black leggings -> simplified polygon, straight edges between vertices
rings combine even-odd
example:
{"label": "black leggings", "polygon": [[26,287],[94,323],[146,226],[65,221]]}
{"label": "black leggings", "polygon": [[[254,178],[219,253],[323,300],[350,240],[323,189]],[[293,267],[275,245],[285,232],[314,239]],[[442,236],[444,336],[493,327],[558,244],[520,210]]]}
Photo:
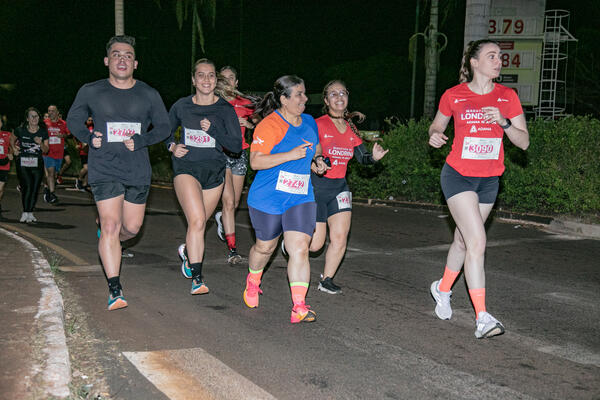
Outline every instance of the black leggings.
{"label": "black leggings", "polygon": [[18,166],[19,172],[19,181],[22,200],[23,212],[33,212],[37,199],[38,192],[44,173],[43,169],[39,167],[24,167]]}

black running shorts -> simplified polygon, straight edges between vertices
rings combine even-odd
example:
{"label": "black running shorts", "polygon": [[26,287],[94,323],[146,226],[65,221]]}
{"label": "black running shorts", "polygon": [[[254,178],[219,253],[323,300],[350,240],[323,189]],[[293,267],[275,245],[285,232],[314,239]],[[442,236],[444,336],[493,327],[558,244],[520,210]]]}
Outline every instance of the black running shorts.
{"label": "black running shorts", "polygon": [[137,204],[145,204],[149,193],[150,185],[126,185],[119,182],[106,182],[100,183],[90,184],[92,193],[96,202],[113,198],[124,195],[124,200],[130,203]]}
{"label": "black running shorts", "polygon": [[225,177],[225,171],[226,167],[224,161],[220,161],[214,160],[190,162],[173,157],[172,156],[174,177],[178,175],[184,174],[193,176],[201,185],[202,189],[206,190],[211,189],[223,184]]}
{"label": "black running shorts", "polygon": [[340,212],[352,212],[352,196],[350,192],[345,178],[339,178],[335,179],[320,177],[313,173],[311,176],[311,181],[313,185],[314,194],[317,205],[317,211],[316,222],[326,222],[330,216]]}
{"label": "black running shorts", "polygon": [[495,203],[499,188],[499,177],[467,177],[462,175],[449,165],[444,163],[441,173],[441,186],[446,200],[459,193],[470,191],[476,192],[479,198],[479,203],[484,204],[491,204]]}

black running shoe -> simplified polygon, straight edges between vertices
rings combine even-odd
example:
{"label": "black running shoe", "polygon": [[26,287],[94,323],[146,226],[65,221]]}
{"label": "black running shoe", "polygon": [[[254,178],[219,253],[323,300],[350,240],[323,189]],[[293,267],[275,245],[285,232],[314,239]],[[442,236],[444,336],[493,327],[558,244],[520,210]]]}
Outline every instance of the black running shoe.
{"label": "black running shoe", "polygon": [[58,202],[58,198],[54,192],[50,192],[48,195],[48,203],[53,204],[57,203]]}
{"label": "black running shoe", "polygon": [[342,292],[342,291],[341,287],[340,287],[333,283],[333,282],[332,278],[328,277],[320,281],[318,288],[321,291],[331,294],[338,294]]}
{"label": "black running shoe", "polygon": [[227,261],[228,263],[233,265],[242,263],[245,259],[240,255],[238,254],[235,248],[230,250],[227,257]]}

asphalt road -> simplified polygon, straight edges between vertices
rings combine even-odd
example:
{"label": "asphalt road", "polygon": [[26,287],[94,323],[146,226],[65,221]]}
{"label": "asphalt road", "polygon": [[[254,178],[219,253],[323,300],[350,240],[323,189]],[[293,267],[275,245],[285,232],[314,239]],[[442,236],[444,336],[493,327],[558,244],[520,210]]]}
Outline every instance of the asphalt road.
{"label": "asphalt road", "polygon": [[[241,298],[248,264],[232,267],[225,262],[226,245],[217,239],[212,219],[207,230],[204,276],[211,293],[199,297],[188,294],[192,283],[181,275],[177,247],[185,238],[185,222],[171,188],[152,188],[143,231],[131,248],[134,258],[124,259],[121,277],[129,308],[112,312],[106,311],[107,288],[96,251],[95,207],[88,194],[58,188],[59,204],[52,206],[39,201],[35,214],[40,222],[28,225],[17,223],[21,212],[13,176],[4,199],[2,224],[14,226],[29,234],[31,242],[43,249],[51,264],[58,264],[69,289],[69,301],[75,302],[91,330],[90,350],[101,363],[111,398],[136,399],[224,398],[333,399],[498,399],[600,399],[600,304],[599,241],[546,232],[538,227],[494,220],[489,224],[486,263],[488,311],[505,324],[506,334],[490,339],[475,339],[474,315],[462,274],[453,288],[453,317],[449,322],[437,319],[429,292],[430,283],[441,276],[452,232],[450,218],[441,212],[383,206],[355,205],[348,251],[335,281],[344,288],[342,295],[330,295],[317,291],[318,277],[324,263],[324,253],[311,258],[312,279],[307,301],[317,313],[316,323],[291,325],[288,319],[291,307],[284,257],[277,251],[264,275],[259,309],[247,309]],[[244,202],[237,217],[238,251],[246,256],[254,240]]]}

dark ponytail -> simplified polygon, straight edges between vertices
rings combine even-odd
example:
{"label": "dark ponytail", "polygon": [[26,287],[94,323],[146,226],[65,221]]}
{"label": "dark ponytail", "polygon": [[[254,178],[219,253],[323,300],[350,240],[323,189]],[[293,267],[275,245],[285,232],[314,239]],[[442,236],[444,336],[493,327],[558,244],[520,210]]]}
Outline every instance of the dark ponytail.
{"label": "dark ponytail", "polygon": [[469,42],[465,50],[461,63],[461,67],[459,73],[459,83],[471,82],[473,78],[473,73],[471,65],[470,60],[474,58],[477,59],[482,47],[487,44],[494,44],[499,46],[499,43],[497,41],[489,39],[480,39],[482,40],[473,41]]}
{"label": "dark ponytail", "polygon": [[305,83],[302,79],[295,75],[286,75],[277,79],[274,84],[273,90],[265,94],[256,107],[254,114],[250,117],[254,120],[260,121],[275,110],[282,107],[280,98],[283,94],[286,98],[290,98],[294,86],[296,86]]}

